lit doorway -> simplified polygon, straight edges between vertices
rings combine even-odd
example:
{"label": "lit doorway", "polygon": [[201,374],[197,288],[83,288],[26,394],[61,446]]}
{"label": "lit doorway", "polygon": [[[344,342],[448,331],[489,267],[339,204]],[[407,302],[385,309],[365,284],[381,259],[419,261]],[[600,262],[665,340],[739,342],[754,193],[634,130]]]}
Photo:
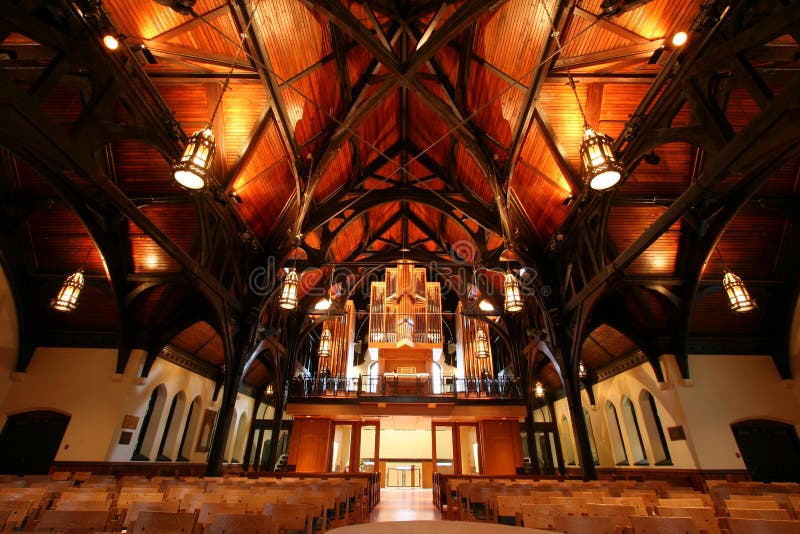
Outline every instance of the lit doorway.
{"label": "lit doorway", "polygon": [[334,421],[331,451],[328,463],[328,470],[332,472],[375,472],[380,460],[379,452],[380,448],[380,425],[378,421],[366,420],[368,421]]}
{"label": "lit doorway", "polygon": [[432,422],[432,430],[433,472],[444,474],[458,474],[467,475],[480,474],[482,470],[480,462],[481,453],[478,426],[476,422]]}

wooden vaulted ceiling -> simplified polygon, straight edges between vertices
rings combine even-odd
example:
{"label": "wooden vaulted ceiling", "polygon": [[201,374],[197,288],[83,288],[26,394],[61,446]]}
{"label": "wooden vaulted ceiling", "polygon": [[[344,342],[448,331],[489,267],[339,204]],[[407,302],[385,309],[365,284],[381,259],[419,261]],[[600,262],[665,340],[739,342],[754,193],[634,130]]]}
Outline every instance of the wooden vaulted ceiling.
{"label": "wooden vaulted ceiling", "polygon": [[[139,0],[106,0],[101,7],[185,133],[204,127],[219,97],[223,101],[212,125],[218,149],[213,171],[217,184],[216,201],[232,205],[243,232],[269,253],[285,249],[298,236],[313,263],[368,260],[405,249],[443,260],[492,263],[507,240],[532,257],[539,258],[571,211],[570,201],[581,195],[579,146],[583,120],[568,80],[571,75],[588,123],[617,138],[673,51],[668,41],[675,32],[689,29],[703,1],[652,0],[614,17],[602,17],[602,0],[467,0],[440,2],[409,0],[199,0],[192,6],[197,16],[183,15],[159,3]],[[85,228],[32,167],[9,151],[3,151],[3,186],[9,194],[6,211],[21,219],[32,273],[44,282],[39,291],[44,302],[66,273],[83,264],[90,278],[90,290],[78,313],[67,318],[47,311],[46,323],[56,329],[78,326],[102,331],[117,321],[112,297],[103,286],[104,265]],[[767,286],[782,277],[793,223],[785,199],[797,199],[800,165],[794,160],[772,177],[724,233],[702,277],[717,280],[726,266]],[[191,197],[172,182],[166,159],[146,143],[127,140],[106,143],[105,158],[109,176],[171,240],[189,254],[198,254],[200,211]],[[607,233],[614,248],[621,250],[636,239],[696,177],[699,151],[678,141],[657,148],[658,163],[638,165],[617,194],[610,211]],[[666,317],[664,298],[647,287],[681,276],[682,224],[677,222],[628,268],[627,275],[643,282],[619,297],[619,306],[632,324],[641,319],[642,306],[654,320]],[[126,267],[131,276],[177,273],[181,268],[135,223],[124,222]],[[165,332],[171,303],[184,296],[179,289],[156,285],[144,289],[134,305],[139,329]],[[174,345],[215,366],[222,363],[222,346],[208,320],[199,320],[174,333]],[[596,367],[635,351],[617,329],[600,325],[584,344],[587,364]],[[54,55],[25,36],[4,33],[2,67],[41,69]],[[82,106],[80,87],[67,85],[52,90],[44,104],[54,122],[69,126]],[[734,132],[744,127],[759,109],[746,89],[731,88],[724,113]],[[692,330],[705,335],[725,334],[724,304],[715,296],[701,302]],[[754,68],[771,72],[795,65],[797,42],[783,39],[761,57],[751,58]],[[256,365],[248,379],[259,388],[268,375]],[[759,318],[744,319],[742,327],[758,334]],[[690,124],[688,105],[675,121]],[[30,87],[30,78],[20,75],[22,87]]]}

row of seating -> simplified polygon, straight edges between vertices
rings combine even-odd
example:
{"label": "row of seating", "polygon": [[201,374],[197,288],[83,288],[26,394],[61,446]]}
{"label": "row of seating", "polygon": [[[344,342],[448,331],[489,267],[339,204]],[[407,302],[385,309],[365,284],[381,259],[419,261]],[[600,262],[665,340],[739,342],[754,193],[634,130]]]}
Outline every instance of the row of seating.
{"label": "row of seating", "polygon": [[[0,530],[51,531],[130,531],[144,528],[140,519],[143,515],[149,532],[159,531],[150,524],[154,521],[174,521],[183,533],[191,516],[190,533],[218,532],[220,528],[253,529],[283,529],[287,523],[297,526],[302,518],[308,529],[324,533],[328,527],[363,522],[371,508],[366,480],[264,478],[260,479],[230,478],[196,479],[124,477],[119,479],[104,477],[88,477],[82,480],[0,479]],[[270,518],[268,523],[253,516]]]}
{"label": "row of seating", "polygon": [[[448,493],[447,517],[452,519],[490,521],[536,528],[562,530],[555,519],[567,517],[595,518],[575,521],[602,531],[605,520],[610,520],[613,527],[619,531],[703,532],[710,534],[718,534],[724,530],[754,529],[757,521],[779,521],[776,528],[790,529],[800,528],[800,493],[794,493],[800,486],[794,485],[779,485],[780,491],[770,493],[770,485],[757,485],[760,495],[755,495],[755,486],[733,484],[712,494],[654,484],[646,485],[605,483],[520,482],[512,483],[481,480],[460,483]],[[747,492],[740,494],[733,493],[737,488]],[[725,496],[725,500],[720,503],[714,498]],[[645,523],[651,526],[645,531]],[[714,487],[719,490],[723,485]]]}

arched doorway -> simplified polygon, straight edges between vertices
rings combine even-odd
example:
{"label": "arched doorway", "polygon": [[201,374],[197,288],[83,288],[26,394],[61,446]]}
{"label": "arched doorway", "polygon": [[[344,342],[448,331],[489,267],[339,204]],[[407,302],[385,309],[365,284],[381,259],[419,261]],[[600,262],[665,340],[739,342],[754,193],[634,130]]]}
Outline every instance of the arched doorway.
{"label": "arched doorway", "polygon": [[0,436],[0,474],[48,474],[70,420],[70,416],[57,412],[42,410],[35,410],[9,416]]}
{"label": "arched doorway", "polygon": [[767,482],[797,482],[800,478],[800,440],[795,429],[792,425],[771,420],[751,419],[732,424],[732,430],[748,472],[754,481]]}

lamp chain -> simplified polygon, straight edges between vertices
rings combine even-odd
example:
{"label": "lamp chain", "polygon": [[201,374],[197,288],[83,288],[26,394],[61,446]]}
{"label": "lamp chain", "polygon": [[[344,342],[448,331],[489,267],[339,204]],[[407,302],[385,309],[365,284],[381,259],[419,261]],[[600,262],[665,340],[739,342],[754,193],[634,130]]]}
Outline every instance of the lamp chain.
{"label": "lamp chain", "polygon": [[[585,127],[590,127],[588,123],[584,109],[578,95],[574,79],[570,70],[568,61],[564,60],[564,65],[568,80],[568,84],[572,91],[578,106]],[[556,53],[556,57],[561,57],[564,50],[560,40],[560,36],[552,16],[545,0],[542,0],[541,3],[547,15],[551,28],[551,34],[555,41],[557,49]]]}
{"label": "lamp chain", "polygon": [[236,48],[236,52],[232,61],[230,69],[226,78],[223,83],[222,90],[218,98],[208,123],[210,127],[213,123],[222,102],[224,95],[228,88],[239,56],[244,46],[244,43],[248,35],[245,30],[241,35],[240,45]]}

